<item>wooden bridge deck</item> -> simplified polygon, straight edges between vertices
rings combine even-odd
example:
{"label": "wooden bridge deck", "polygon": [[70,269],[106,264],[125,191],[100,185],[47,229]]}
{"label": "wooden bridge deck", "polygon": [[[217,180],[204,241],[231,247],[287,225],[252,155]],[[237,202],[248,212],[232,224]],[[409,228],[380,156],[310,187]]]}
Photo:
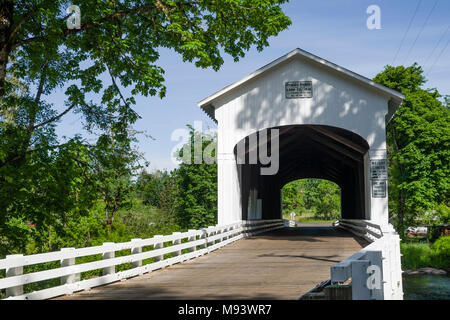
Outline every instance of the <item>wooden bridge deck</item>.
{"label": "wooden bridge deck", "polygon": [[343,260],[368,244],[344,231],[332,227],[328,224],[302,224],[295,228],[285,228],[235,242],[207,255],[124,281],[57,298],[65,300],[72,299],[120,300],[167,299],[296,299],[310,290],[321,282],[330,278],[330,266]]}

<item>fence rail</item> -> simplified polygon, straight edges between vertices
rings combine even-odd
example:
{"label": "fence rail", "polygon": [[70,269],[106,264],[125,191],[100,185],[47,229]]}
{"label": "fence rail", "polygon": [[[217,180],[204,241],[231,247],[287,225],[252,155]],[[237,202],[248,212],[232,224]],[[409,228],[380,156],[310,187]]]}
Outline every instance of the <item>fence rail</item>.
{"label": "fence rail", "polygon": [[357,220],[345,219],[341,219],[335,222],[335,226],[338,226],[348,231],[365,239],[370,242],[375,241],[383,236],[383,233],[379,225],[367,220]]}
{"label": "fence rail", "polygon": [[403,294],[401,274],[400,249],[400,238],[396,233],[392,226],[388,225],[383,228],[375,223],[365,220],[358,220],[342,219],[335,222],[334,225],[342,228],[354,234],[367,240],[370,244],[343,261],[333,265],[331,268],[331,283],[334,284],[344,283],[351,278],[352,294],[352,300],[380,300],[403,299]]}
{"label": "fence rail", "polygon": [[[59,251],[25,256],[21,255],[10,255],[0,261],[0,270],[6,269],[6,277],[0,279],[0,290],[5,289],[7,299],[26,299],[30,300],[45,299],[72,293],[136,276],[204,255],[239,239],[260,233],[284,227],[284,220],[277,219],[275,220],[258,220],[242,221],[223,226],[214,226],[198,230],[191,230],[182,233],[178,232],[166,236],[157,235],[148,239],[133,239],[129,242],[119,243],[105,243],[100,246],[81,248],[64,248]],[[56,278],[60,278],[60,285],[24,294],[23,286],[28,284]],[[23,274],[23,267],[56,261],[60,261],[60,267],[52,269]],[[102,269],[102,276],[90,279],[80,280],[80,273],[98,269]],[[101,260],[76,264],[75,258],[102,254]],[[115,266],[131,263],[131,269],[115,272]],[[115,257],[115,251],[130,250],[131,254],[119,257]],[[152,258],[153,262],[143,265],[143,260]],[[143,251],[144,247],[152,246],[151,250]],[[165,254],[171,256],[165,258]]]}

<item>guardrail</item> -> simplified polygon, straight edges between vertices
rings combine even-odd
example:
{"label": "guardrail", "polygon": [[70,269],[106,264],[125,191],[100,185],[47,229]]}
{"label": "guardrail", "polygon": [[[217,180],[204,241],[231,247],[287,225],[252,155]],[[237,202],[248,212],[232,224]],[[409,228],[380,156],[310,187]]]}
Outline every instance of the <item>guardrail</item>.
{"label": "guardrail", "polygon": [[296,227],[296,221],[292,220],[284,220],[284,226],[287,227]]}
{"label": "guardrail", "polygon": [[363,220],[340,219],[333,224],[338,226],[352,233],[365,239],[370,242],[375,241],[383,236],[383,233],[380,226],[370,221]]}
{"label": "guardrail", "polygon": [[335,222],[333,225],[343,228],[348,231],[371,242],[370,244],[343,261],[336,264],[331,267],[331,285],[341,284],[347,281],[351,278],[352,296],[352,300],[402,300],[403,298],[400,245],[400,238],[391,225],[384,226],[384,228],[372,222],[364,220],[355,220],[343,219]]}
{"label": "guardrail", "polygon": [[[123,243],[105,243],[100,246],[81,248],[64,248],[59,251],[25,256],[21,255],[10,255],[0,261],[0,270],[6,269],[6,277],[0,279],[0,289],[6,289],[6,299],[20,299],[37,300],[50,298],[92,288],[136,276],[204,255],[239,239],[260,233],[284,227],[284,220],[262,220],[242,221],[223,226],[214,226],[198,230],[191,230],[182,233],[178,232],[166,236],[159,235],[146,239],[136,239]],[[24,285],[56,278],[60,278],[60,285],[24,294]],[[35,265],[57,261],[61,262],[58,268],[23,274],[23,266]],[[80,273],[98,269],[102,269],[102,276],[90,279],[80,280]],[[100,255],[100,260],[76,264],[75,258]],[[116,265],[131,264],[131,268],[120,272],[116,272]],[[115,251],[130,250],[130,254],[118,257],[115,256]],[[150,259],[147,264],[143,263],[145,259]]]}

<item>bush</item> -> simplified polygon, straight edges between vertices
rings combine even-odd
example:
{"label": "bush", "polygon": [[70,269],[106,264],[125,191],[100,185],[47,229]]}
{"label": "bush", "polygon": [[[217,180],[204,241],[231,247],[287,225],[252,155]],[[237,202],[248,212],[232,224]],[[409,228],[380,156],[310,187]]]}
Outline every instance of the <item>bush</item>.
{"label": "bush", "polygon": [[401,261],[403,269],[410,269],[414,270],[420,268],[426,267],[430,267],[431,262],[431,258],[433,254],[431,247],[427,244],[413,244],[401,243],[401,250],[402,256]]}
{"label": "bush", "polygon": [[433,245],[428,244],[410,243],[401,243],[401,250],[402,256],[401,261],[403,269],[407,269],[414,270],[420,268],[428,267],[446,269],[450,268],[450,236],[440,237]]}
{"label": "bush", "polygon": [[436,254],[439,265],[444,268],[449,268],[450,266],[450,236],[445,236],[440,238],[431,246]]}

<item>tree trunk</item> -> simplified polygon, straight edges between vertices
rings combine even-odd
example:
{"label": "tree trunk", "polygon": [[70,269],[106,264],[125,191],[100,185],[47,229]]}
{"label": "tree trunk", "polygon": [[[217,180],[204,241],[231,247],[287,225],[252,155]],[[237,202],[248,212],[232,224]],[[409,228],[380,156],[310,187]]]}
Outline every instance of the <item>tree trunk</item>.
{"label": "tree trunk", "polygon": [[12,32],[13,22],[14,3],[11,1],[5,0],[7,1],[2,0],[2,4],[0,6],[0,98],[4,97],[5,91],[5,86],[6,72],[9,54],[11,49],[10,38]]}

